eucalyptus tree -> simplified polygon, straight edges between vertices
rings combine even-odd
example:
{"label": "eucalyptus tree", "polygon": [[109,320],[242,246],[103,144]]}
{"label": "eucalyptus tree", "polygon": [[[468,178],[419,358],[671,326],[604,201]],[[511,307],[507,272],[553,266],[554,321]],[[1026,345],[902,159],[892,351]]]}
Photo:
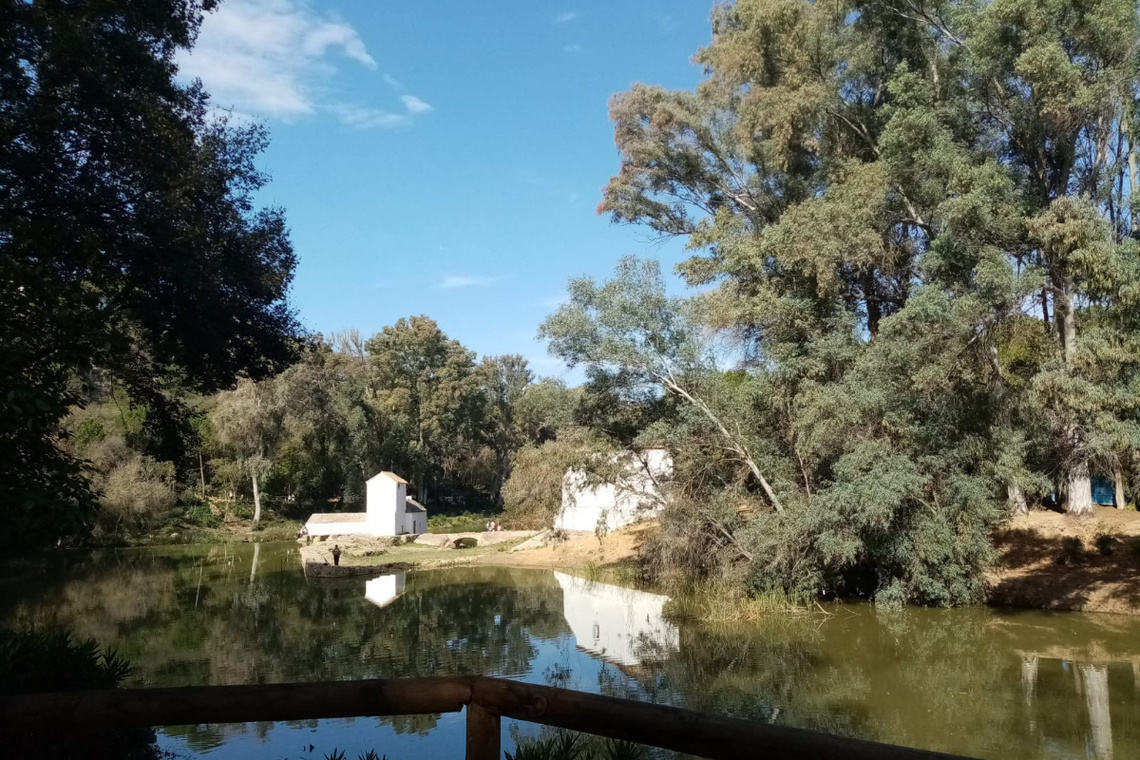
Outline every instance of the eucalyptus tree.
{"label": "eucalyptus tree", "polygon": [[[662,235],[683,238],[694,255],[678,267],[687,282],[705,289],[696,300],[702,323],[740,341],[742,385],[754,388],[744,425],[773,456],[763,468],[767,508],[739,528],[756,550],[754,583],[807,586],[814,590],[864,587],[885,599],[953,603],[981,597],[980,573],[992,556],[984,536],[1010,504],[1040,495],[1056,477],[1073,513],[1088,510],[1090,465],[1105,467],[1135,448],[1136,225],[1131,197],[1137,66],[1137,8],[1119,0],[1003,0],[982,4],[943,0],[813,3],[797,0],[741,0],[713,11],[713,42],[696,55],[708,78],[692,92],[638,85],[610,102],[622,167],[606,188],[600,209],[618,222],[643,224]],[[596,328],[580,321],[576,329],[598,344]],[[802,547],[802,556],[781,552],[780,545]],[[584,353],[565,342],[558,352]]]}

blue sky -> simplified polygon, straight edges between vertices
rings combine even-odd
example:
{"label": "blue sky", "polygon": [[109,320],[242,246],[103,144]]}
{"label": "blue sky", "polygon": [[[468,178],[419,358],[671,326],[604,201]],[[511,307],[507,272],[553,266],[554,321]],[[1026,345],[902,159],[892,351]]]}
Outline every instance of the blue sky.
{"label": "blue sky", "polygon": [[206,20],[195,51],[181,60],[183,76],[201,78],[219,106],[269,125],[272,142],[262,161],[272,180],[262,199],[285,207],[299,261],[291,297],[306,328],[325,333],[354,326],[367,336],[405,315],[428,314],[449,334],[480,354],[522,353],[540,375],[564,376],[565,370],[534,337],[538,325],[557,305],[569,277],[584,274],[606,278],[619,257],[629,253],[660,258],[667,271],[684,255],[680,245],[656,243],[645,229],[614,225],[594,212],[604,185],[619,166],[606,109],[608,97],[638,81],[688,90],[702,79],[690,56],[710,40],[710,2],[671,0],[566,3],[433,1],[396,3],[373,0],[227,0]]}

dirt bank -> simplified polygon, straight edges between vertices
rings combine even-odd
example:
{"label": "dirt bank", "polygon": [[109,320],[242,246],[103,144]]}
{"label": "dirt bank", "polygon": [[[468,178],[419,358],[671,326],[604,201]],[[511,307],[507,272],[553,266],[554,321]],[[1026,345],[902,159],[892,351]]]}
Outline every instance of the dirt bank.
{"label": "dirt bank", "polygon": [[1140,614],[1140,512],[1098,507],[1090,517],[1075,518],[1055,512],[1037,511],[1015,518],[995,535],[995,544],[1003,555],[999,566],[987,576],[989,604],[999,605],[1128,614]]}
{"label": "dirt bank", "polygon": [[[568,539],[537,548],[514,551],[523,541],[533,536],[534,531],[448,534],[425,534],[412,542],[393,546],[391,539],[377,539],[355,536],[340,536],[301,547],[301,560],[306,573],[311,577],[347,577],[380,574],[396,570],[436,568],[459,564],[472,564],[571,570],[612,568],[631,562],[636,556],[648,532],[656,527],[654,523],[646,523],[614,531],[600,543],[593,533],[572,534]],[[454,539],[461,537],[475,538],[479,545],[469,549],[453,548]],[[341,548],[340,566],[334,564],[332,554],[333,545]]]}

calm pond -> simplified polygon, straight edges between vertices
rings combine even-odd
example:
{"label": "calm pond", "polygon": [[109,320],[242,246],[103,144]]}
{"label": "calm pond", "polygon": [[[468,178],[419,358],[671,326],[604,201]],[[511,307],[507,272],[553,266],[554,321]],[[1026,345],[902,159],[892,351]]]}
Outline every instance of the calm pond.
{"label": "calm pond", "polygon": [[[731,627],[672,623],[661,613],[666,597],[584,580],[553,571],[468,568],[417,572],[366,580],[307,581],[300,570],[294,543],[65,553],[38,567],[6,571],[0,585],[0,619],[3,623],[64,624],[117,650],[134,664],[133,685],[203,685],[483,673],[985,758],[1140,758],[1140,621],[1125,617],[1022,611],[913,609],[888,615],[865,605],[829,606],[831,614]],[[166,728],[159,734],[162,747],[183,758],[322,758],[336,746],[355,755],[371,747],[395,760],[463,757],[463,715],[434,716]],[[537,728],[506,721],[505,749]]]}

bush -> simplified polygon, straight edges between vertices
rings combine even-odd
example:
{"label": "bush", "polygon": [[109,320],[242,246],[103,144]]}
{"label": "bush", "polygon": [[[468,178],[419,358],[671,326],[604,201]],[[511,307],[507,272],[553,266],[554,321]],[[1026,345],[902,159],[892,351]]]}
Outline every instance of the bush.
{"label": "bush", "polygon": [[502,494],[504,504],[503,520],[511,529],[526,530],[539,530],[551,527],[561,507],[563,479],[567,470],[581,465],[586,447],[583,441],[575,440],[572,435],[563,439],[547,442],[540,446],[527,446],[519,451],[510,476],[504,484]]}
{"label": "bush", "polygon": [[568,732],[560,731],[553,736],[519,741],[514,753],[505,752],[505,760],[642,760],[648,756],[646,747],[618,740],[594,738]]}
{"label": "bush", "polygon": [[[131,670],[129,664],[113,652],[102,650],[94,639],[76,641],[68,631],[18,630],[0,629],[0,695],[91,689],[106,689],[118,687]],[[118,729],[97,728],[80,731],[56,729],[17,736],[5,736],[4,754],[8,757],[51,758],[55,760],[90,758],[97,760],[153,760],[159,756],[153,730],[136,728]]]}
{"label": "bush", "polygon": [[186,507],[183,513],[183,520],[186,524],[204,528],[214,528],[219,527],[222,523],[221,518],[215,515],[207,503],[197,502]]}
{"label": "bush", "polygon": [[1112,555],[1118,542],[1117,538],[1113,535],[1103,533],[1096,536],[1094,544],[1097,552],[1103,557],[1108,557]]}
{"label": "bush", "polygon": [[1084,550],[1082,542],[1078,537],[1068,536],[1061,539],[1057,559],[1058,563],[1067,565],[1078,564],[1084,560]]}

